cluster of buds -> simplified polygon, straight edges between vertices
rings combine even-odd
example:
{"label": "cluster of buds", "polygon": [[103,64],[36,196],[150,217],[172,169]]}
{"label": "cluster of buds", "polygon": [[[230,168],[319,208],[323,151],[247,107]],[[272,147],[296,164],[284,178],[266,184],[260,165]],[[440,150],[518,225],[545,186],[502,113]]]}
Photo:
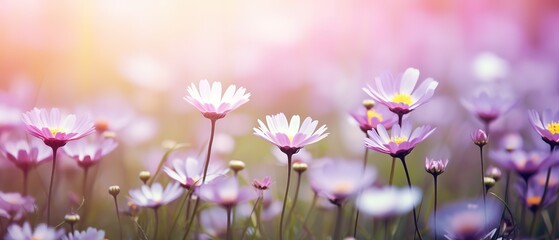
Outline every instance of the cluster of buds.
{"label": "cluster of buds", "polygon": [[502,173],[500,169],[494,166],[491,166],[487,168],[484,179],[484,183],[486,190],[487,191],[493,187],[501,178],[502,177]]}

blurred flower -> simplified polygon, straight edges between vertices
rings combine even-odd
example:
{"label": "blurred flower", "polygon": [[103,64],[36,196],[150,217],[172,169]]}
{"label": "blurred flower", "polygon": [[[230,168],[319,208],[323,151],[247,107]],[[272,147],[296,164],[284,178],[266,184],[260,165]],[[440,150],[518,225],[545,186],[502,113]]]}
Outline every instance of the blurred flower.
{"label": "blurred flower", "polygon": [[[473,201],[465,201],[449,204],[437,210],[437,229],[439,229],[439,233],[444,233],[445,238],[452,240],[481,239],[489,239],[495,232],[495,228],[498,226],[502,211],[502,206],[497,202],[490,199],[486,202],[486,215],[484,212],[484,203],[482,199],[478,199]],[[433,216],[431,216],[431,224],[433,224]]]}
{"label": "blurred flower", "polygon": [[24,140],[20,140],[18,141],[9,141],[3,142],[3,144],[0,148],[0,152],[5,158],[9,160],[17,166],[20,169],[25,172],[27,172],[34,167],[49,160],[52,154],[52,150],[46,146],[42,143],[35,140],[28,141]]}
{"label": "blurred flower", "polygon": [[79,166],[83,168],[87,168],[95,164],[105,156],[114,150],[119,144],[111,138],[107,138],[100,136],[96,137],[92,140],[84,138],[77,141],[71,142],[66,145],[63,149],[64,153],[69,157],[76,161]]}
{"label": "blurred flower", "polygon": [[368,131],[369,138],[365,138],[365,145],[367,148],[399,158],[405,157],[408,154],[421,142],[434,132],[435,129],[428,125],[417,128],[412,132],[412,127],[410,122],[404,122],[402,126],[394,125],[391,131],[391,136],[389,136],[386,129],[381,125],[377,125],[377,131]]}
{"label": "blurred flower", "polygon": [[277,215],[281,213],[282,207],[282,203],[273,197],[271,192],[269,191],[263,191],[262,206],[261,216],[262,221],[273,220]]}
{"label": "blurred flower", "polygon": [[77,230],[72,233],[69,233],[61,239],[65,240],[101,240],[105,239],[105,232],[102,230],[98,230],[94,228],[88,226],[87,230],[83,231],[77,231]]}
{"label": "blurred flower", "polygon": [[406,187],[399,189],[397,187],[390,187],[376,188],[372,188],[364,190],[357,200],[357,206],[359,210],[368,215],[384,218],[404,214],[410,211],[418,204],[421,199],[421,190],[415,187],[410,188]]}
{"label": "blurred flower", "polygon": [[500,147],[510,152],[514,151],[523,147],[523,140],[521,135],[517,133],[509,133],[502,137],[502,139],[500,142]]}
{"label": "blurred flower", "polygon": [[7,229],[7,233],[5,237],[6,240],[33,240],[37,239],[46,240],[57,240],[62,238],[64,234],[64,230],[62,229],[57,230],[49,227],[45,224],[40,224],[33,230],[28,222],[25,222],[22,227],[16,224],[10,225]]}
{"label": "blurred flower", "polygon": [[557,200],[557,185],[551,185],[547,187],[548,189],[544,200],[542,202],[542,198],[545,187],[545,179],[543,183],[534,178],[528,181],[528,187],[524,181],[519,181],[517,185],[516,184],[516,189],[523,204],[534,213],[538,208],[543,207],[545,208]]}
{"label": "blurred flower", "polygon": [[474,144],[480,147],[481,147],[487,144],[488,142],[488,137],[485,131],[484,131],[480,129],[477,130],[471,134],[471,138]]}
{"label": "blurred flower", "polygon": [[449,162],[448,159],[442,160],[437,160],[426,158],[425,161],[425,169],[426,171],[434,176],[437,176],[443,173],[446,169],[448,162]]}
{"label": "blurred flower", "polygon": [[27,213],[35,212],[36,207],[35,203],[35,199],[29,196],[23,196],[19,193],[8,193],[0,192],[0,216],[8,219],[19,220]]}
{"label": "blurred flower", "polygon": [[360,162],[341,159],[325,159],[319,164],[309,169],[309,180],[311,183],[313,190],[322,196],[330,200],[334,204],[338,205],[350,197],[358,193],[362,189],[372,184],[377,176],[376,170],[370,167],[363,169],[363,166]]}
{"label": "blurred flower", "polygon": [[491,52],[482,52],[477,54],[472,64],[472,69],[475,76],[479,79],[486,82],[501,79],[507,75],[509,71],[509,66],[507,61],[502,58]]}
{"label": "blurred flower", "polygon": [[388,111],[384,108],[378,107],[368,109],[366,108],[362,108],[349,114],[356,120],[359,125],[360,129],[365,133],[370,130],[376,129],[377,125],[382,124],[386,129],[390,129],[398,120],[397,116],[391,112]]}
{"label": "blurred flower", "polygon": [[53,108],[49,111],[43,108],[43,109],[34,108],[34,109],[23,114],[22,119],[28,132],[34,136],[44,141],[47,146],[54,147],[60,147],[65,145],[69,141],[80,139],[94,132],[95,130],[94,126],[89,117],[83,116],[77,116],[73,114],[62,116],[58,108]]}
{"label": "blurred flower", "polygon": [[469,99],[462,99],[462,104],[485,124],[488,125],[511,108],[513,105],[513,101],[497,94],[491,95],[484,91]]}
{"label": "blurred flower", "polygon": [[[167,175],[179,183],[183,188],[189,189],[193,186],[199,186],[203,183],[201,180],[203,176],[204,166],[200,163],[198,159],[192,157],[188,157],[185,159],[174,159],[172,162],[172,168],[165,166],[163,170],[167,173]],[[206,183],[210,182],[221,176],[228,174],[229,169],[222,166],[214,160],[208,167],[208,171],[206,177]]]}
{"label": "blurred flower", "polygon": [[259,128],[254,128],[254,134],[255,134],[269,141],[279,147],[285,154],[293,154],[298,152],[302,148],[307,145],[317,142],[326,137],[330,133],[324,133],[327,129],[325,125],[322,125],[319,129],[315,131],[319,121],[313,120],[309,117],[306,118],[300,126],[300,117],[297,115],[292,116],[291,121],[288,123],[286,116],[282,113],[279,114],[266,116],[267,127],[259,118]]}
{"label": "blurred flower", "polygon": [[142,185],[140,189],[134,189],[129,191],[130,196],[130,200],[137,205],[141,207],[157,208],[163,205],[165,205],[177,199],[183,192],[178,183],[169,183],[164,190],[160,183],[153,183],[151,187],[146,185]]}
{"label": "blurred flower", "polygon": [[271,180],[269,176],[265,176],[262,181],[258,180],[259,179],[254,179],[252,183],[252,186],[256,189],[261,191],[266,190],[272,185]]}
{"label": "blurred flower", "polygon": [[492,159],[498,164],[502,167],[516,172],[518,174],[526,181],[535,174],[542,170],[559,163],[559,158],[558,154],[550,154],[540,151],[535,151],[527,152],[522,150],[518,150],[513,152],[509,152],[502,150],[498,151],[491,151],[489,154]]}
{"label": "blurred flower", "polygon": [[218,207],[211,207],[206,209],[201,212],[200,217],[201,226],[203,226],[204,232],[198,239],[209,239],[207,240],[218,238],[225,238],[227,229],[227,212],[225,209]]}
{"label": "blurred flower", "polygon": [[222,96],[222,87],[220,82],[213,82],[211,88],[208,80],[201,80],[199,84],[199,91],[193,82],[187,89],[189,95],[184,98],[185,100],[197,108],[206,118],[216,120],[225,117],[226,114],[249,101],[250,93],[245,93],[246,89],[241,86],[238,90],[235,85],[230,85]]}
{"label": "blurred flower", "polygon": [[549,144],[554,146],[559,144],[559,111],[554,114],[552,112],[550,109],[547,109],[542,113],[541,118],[537,111],[533,110],[529,111],[530,122],[533,127],[539,134],[545,142]]}
{"label": "blurred flower", "polygon": [[0,103],[0,134],[1,134],[9,130],[13,129],[21,124],[21,111],[17,108],[13,107]]}
{"label": "blurred flower", "polygon": [[213,202],[223,207],[231,207],[243,202],[250,200],[256,197],[255,193],[245,188],[241,188],[236,178],[232,177],[224,177],[214,181],[210,183],[207,183],[197,188],[196,193],[199,197],[206,201]]}
{"label": "blurred flower", "polygon": [[393,112],[400,116],[408,113],[428,101],[432,96],[438,84],[439,83],[431,78],[428,78],[414,91],[420,72],[414,68],[407,68],[399,80],[389,75],[382,76],[379,78],[375,78],[376,89],[369,85],[363,89],[368,95],[376,101],[388,107]]}
{"label": "blurred flower", "polygon": [[502,174],[501,170],[497,167],[493,166],[489,166],[486,170],[485,174],[486,176],[491,178],[495,180],[495,181],[499,181],[501,179],[502,175]]}

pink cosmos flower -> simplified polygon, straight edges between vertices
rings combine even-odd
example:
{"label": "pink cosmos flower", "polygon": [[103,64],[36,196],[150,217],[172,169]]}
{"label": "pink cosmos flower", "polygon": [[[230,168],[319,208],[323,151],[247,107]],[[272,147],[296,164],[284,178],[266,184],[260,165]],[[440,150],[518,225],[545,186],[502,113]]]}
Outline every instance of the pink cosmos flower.
{"label": "pink cosmos flower", "polygon": [[[174,180],[178,182],[183,188],[189,189],[193,186],[198,186],[202,185],[203,171],[203,164],[200,163],[198,159],[191,157],[187,157],[185,160],[181,159],[174,159],[172,162],[172,168],[165,166],[163,170],[170,177]],[[206,176],[206,183],[209,183],[217,178],[225,175],[229,172],[229,168],[224,167],[214,161],[209,164],[208,168],[208,172]]]}
{"label": "pink cosmos flower", "polygon": [[350,197],[358,193],[362,189],[372,184],[376,177],[376,170],[370,167],[363,169],[363,165],[357,161],[352,161],[341,159],[325,159],[316,166],[309,170],[309,180],[315,192],[331,201],[334,204],[338,205]]}
{"label": "pink cosmos flower", "polygon": [[211,86],[207,80],[201,80],[199,83],[199,88],[198,90],[193,82],[187,89],[189,95],[184,98],[185,100],[196,107],[203,115],[205,117],[209,119],[216,120],[225,117],[226,114],[249,101],[250,93],[245,94],[246,90],[244,87],[237,88],[235,85],[230,85],[222,96],[222,86],[220,82],[213,82]]}
{"label": "pink cosmos flower", "polygon": [[397,116],[384,108],[379,107],[375,107],[370,109],[361,108],[357,111],[351,112],[350,115],[356,120],[359,125],[360,129],[365,133],[366,133],[370,130],[376,129],[376,126],[380,124],[382,125],[387,129],[391,129],[392,127],[398,120]]}
{"label": "pink cosmos flower", "polygon": [[487,125],[494,121],[500,116],[506,112],[513,106],[514,102],[502,96],[496,94],[492,95],[486,92],[482,92],[472,98],[468,99],[463,99],[462,104],[471,112],[483,122]]}
{"label": "pink cosmos flower", "polygon": [[79,232],[81,231],[76,230],[72,233],[69,233],[61,239],[63,240],[104,240],[105,238],[105,233],[103,230],[99,230],[88,226],[87,230],[83,231]]}
{"label": "pink cosmos flower", "polygon": [[297,115],[292,116],[291,121],[288,123],[286,116],[282,113],[266,116],[266,125],[260,119],[258,120],[259,128],[254,128],[254,134],[259,136],[269,141],[279,147],[285,154],[293,154],[298,152],[302,148],[307,145],[317,142],[326,137],[329,134],[324,132],[328,129],[323,124],[317,131],[316,129],[319,121],[313,120],[309,117],[305,118],[302,124],[300,124],[300,117]]}
{"label": "pink cosmos flower", "polygon": [[129,191],[130,199],[135,205],[142,207],[147,207],[155,209],[163,205],[165,205],[177,199],[183,192],[182,188],[180,187],[178,183],[169,183],[164,190],[160,183],[153,183],[151,187],[146,185],[142,185],[140,189],[134,189]]}
{"label": "pink cosmos flower", "polygon": [[389,75],[382,76],[379,78],[375,78],[375,89],[369,85],[363,89],[372,99],[388,107],[393,112],[400,116],[407,114],[428,101],[432,96],[439,83],[431,78],[427,78],[418,88],[414,90],[419,76],[419,70],[412,68],[407,68],[399,80]]}
{"label": "pink cosmos flower", "polygon": [[428,125],[419,127],[412,131],[411,123],[407,122],[404,122],[401,128],[397,123],[392,127],[391,135],[388,134],[386,129],[381,125],[377,125],[377,131],[368,131],[369,138],[365,138],[365,144],[367,148],[383,153],[388,154],[393,157],[402,158],[411,152],[415,147],[418,144],[424,140],[433,133],[435,129]]}
{"label": "pink cosmos flower", "polygon": [[226,208],[234,206],[238,204],[256,198],[255,192],[250,190],[246,188],[241,188],[236,178],[232,177],[225,177],[216,180],[211,183],[204,184],[198,188],[197,187],[196,194],[203,200],[215,203],[221,206]]}
{"label": "pink cosmos flower", "polygon": [[27,213],[35,212],[36,207],[34,198],[27,196],[23,196],[18,193],[8,193],[0,192],[0,216],[8,219],[19,220]]}
{"label": "pink cosmos flower", "polygon": [[27,172],[36,166],[49,160],[52,154],[52,150],[42,143],[36,140],[27,141],[23,140],[17,141],[11,141],[5,142],[3,146],[0,146],[0,152],[5,158],[9,160],[17,166],[20,169],[25,172]]}
{"label": "pink cosmos flower", "polygon": [[34,229],[32,229],[29,223],[25,222],[22,227],[16,224],[10,225],[7,230],[7,233],[4,238],[7,240],[27,240],[31,239],[52,240],[56,240],[61,239],[64,234],[64,230],[62,229],[57,230],[49,227],[45,224],[40,224]]}
{"label": "pink cosmos flower", "polygon": [[546,143],[553,145],[559,144],[559,111],[554,114],[550,109],[545,109],[541,116],[541,118],[537,111],[533,110],[529,111],[530,122],[533,127],[538,133]]}
{"label": "pink cosmos flower", "polygon": [[270,187],[272,183],[271,182],[271,178],[268,176],[267,176],[263,178],[263,180],[254,179],[252,183],[252,186],[256,189],[260,191],[266,190]]}
{"label": "pink cosmos flower", "polygon": [[119,144],[111,138],[106,138],[101,136],[93,139],[94,140],[84,139],[80,139],[80,140],[68,143],[63,150],[67,156],[71,158],[77,162],[79,166],[83,168],[87,168],[95,164],[105,156],[114,150]]}
{"label": "pink cosmos flower", "polygon": [[45,109],[34,108],[34,109],[23,114],[22,119],[28,132],[34,136],[42,140],[47,145],[51,147],[59,147],[63,146],[68,142],[82,138],[96,131],[93,123],[87,116],[77,116],[72,114],[63,116],[57,108],[53,108],[49,111]]}

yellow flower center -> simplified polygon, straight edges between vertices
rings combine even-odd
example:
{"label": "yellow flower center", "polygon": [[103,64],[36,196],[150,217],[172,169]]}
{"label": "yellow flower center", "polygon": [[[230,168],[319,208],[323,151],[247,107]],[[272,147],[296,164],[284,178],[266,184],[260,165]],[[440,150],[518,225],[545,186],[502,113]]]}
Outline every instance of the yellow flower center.
{"label": "yellow flower center", "polygon": [[408,141],[408,138],[404,136],[399,136],[401,137],[393,137],[391,138],[391,142],[397,143],[398,144],[402,144],[400,143]]}
{"label": "yellow flower center", "polygon": [[533,197],[528,197],[526,200],[528,206],[535,206],[540,204],[542,199],[541,198],[540,196],[531,196]]}
{"label": "yellow flower center", "polygon": [[551,123],[547,124],[547,129],[550,133],[555,134],[559,134],[559,121],[552,121]]}
{"label": "yellow flower center", "polygon": [[57,133],[63,133],[65,132],[64,129],[60,128],[51,128],[49,129],[52,135],[55,136],[56,136]]}
{"label": "yellow flower center", "polygon": [[377,112],[376,112],[373,110],[368,110],[367,113],[367,119],[368,123],[371,123],[371,120],[375,118],[379,120],[377,121],[381,121],[383,120],[382,115]]}
{"label": "yellow flower center", "polygon": [[352,188],[352,184],[350,182],[346,181],[342,181],[337,183],[336,184],[334,187],[334,191],[337,193],[348,193],[350,192]]}
{"label": "yellow flower center", "polygon": [[393,96],[392,101],[392,102],[397,103],[402,103],[407,105],[411,105],[413,101],[410,95],[408,94],[404,94],[400,93]]}

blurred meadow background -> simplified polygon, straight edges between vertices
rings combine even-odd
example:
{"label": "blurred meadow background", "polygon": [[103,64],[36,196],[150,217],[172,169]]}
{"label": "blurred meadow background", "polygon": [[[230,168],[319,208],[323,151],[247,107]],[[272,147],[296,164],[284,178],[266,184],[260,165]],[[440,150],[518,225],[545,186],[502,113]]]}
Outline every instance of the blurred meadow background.
{"label": "blurred meadow background", "polygon": [[[420,82],[430,76],[440,83],[432,99],[408,116],[415,126],[428,124],[438,129],[407,158],[413,184],[422,188],[424,205],[420,218],[423,226],[427,224],[431,208],[432,178],[424,169],[424,157],[450,159],[447,170],[439,179],[439,204],[480,196],[478,148],[471,142],[470,133],[484,125],[460,103],[482,91],[500,94],[513,100],[514,106],[492,124],[488,149],[498,149],[503,136],[518,133],[531,148],[548,148],[530,125],[527,110],[557,109],[559,86],[559,2],[551,0],[448,1],[444,0],[390,1],[212,1],[90,0],[78,1],[0,0],[0,110],[0,124],[19,124],[21,114],[35,107],[57,107],[72,113],[88,113],[97,121],[106,121],[120,146],[91,169],[92,203],[86,224],[106,231],[109,238],[118,234],[112,197],[106,192],[110,185],[120,185],[119,204],[126,207],[128,191],[141,185],[137,172],[144,170],[154,173],[166,150],[174,143],[185,143],[189,146],[173,151],[172,157],[205,156],[210,124],[195,108],[184,100],[187,86],[205,79],[245,87],[251,95],[249,102],[218,121],[213,156],[225,164],[232,159],[245,161],[247,168],[240,173],[245,185],[255,178],[272,177],[271,194],[281,200],[285,183],[285,166],[280,164],[272,152],[275,147],[253,134],[253,128],[268,115],[283,112],[289,117],[295,114],[312,117],[328,127],[329,137],[305,148],[314,158],[341,157],[361,161],[364,152],[363,133],[348,113],[362,108],[362,101],[369,98],[362,89],[383,73],[399,74],[409,67],[420,69]],[[56,220],[78,207],[80,202],[82,171],[72,160],[60,154],[54,207]],[[40,165],[30,176],[30,192],[41,208],[46,197],[51,163]],[[7,160],[0,157],[0,191],[21,191],[21,173]],[[387,183],[391,157],[370,150],[369,163],[379,171],[378,181]],[[303,216],[313,196],[307,181],[303,180],[299,207]],[[2,131],[0,138],[4,141],[26,135],[22,128]],[[398,162],[395,173],[395,185],[406,186],[405,177]],[[168,176],[161,171],[155,181],[170,182]],[[132,222],[122,219],[130,235],[134,230]],[[500,181],[494,190],[501,194],[503,186]],[[364,220],[360,226],[370,232],[369,226]],[[492,159],[486,158],[487,165],[492,165]]]}

